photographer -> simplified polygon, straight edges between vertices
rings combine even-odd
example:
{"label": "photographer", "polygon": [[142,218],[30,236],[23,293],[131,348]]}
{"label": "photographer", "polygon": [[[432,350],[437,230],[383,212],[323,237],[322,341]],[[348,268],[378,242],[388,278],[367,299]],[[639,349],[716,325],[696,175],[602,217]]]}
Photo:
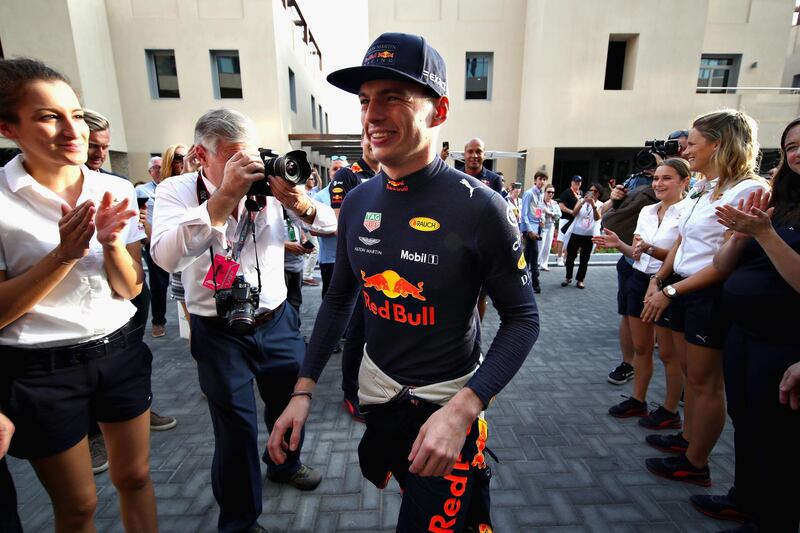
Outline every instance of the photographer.
{"label": "photographer", "polygon": [[[252,153],[256,145],[256,126],[241,113],[224,108],[207,112],[196,122],[194,144],[202,169],[163,181],[157,189],[151,253],[155,261],[168,272],[182,271],[187,306],[190,313],[192,355],[197,361],[200,387],[208,399],[216,445],[212,468],[212,487],[220,509],[218,531],[264,531],[257,522],[262,509],[262,479],[258,457],[256,405],[252,384],[254,378],[265,405],[264,420],[269,430],[289,401],[305,348],[294,306],[285,305],[283,208],[296,214],[312,231],[329,232],[335,228],[335,216],[331,208],[309,198],[298,185],[289,181],[287,162],[283,177],[265,176],[264,162]],[[302,490],[312,490],[320,483],[321,474],[301,464],[299,446],[281,466],[264,456],[270,480],[291,484]],[[247,297],[220,305],[223,296],[238,295],[222,286],[225,271],[236,269],[225,256],[237,258],[237,285],[251,286]],[[273,196],[247,198],[252,187],[266,188],[267,182]],[[249,320],[251,332],[238,330]],[[211,277],[211,255],[215,261],[215,274]]]}

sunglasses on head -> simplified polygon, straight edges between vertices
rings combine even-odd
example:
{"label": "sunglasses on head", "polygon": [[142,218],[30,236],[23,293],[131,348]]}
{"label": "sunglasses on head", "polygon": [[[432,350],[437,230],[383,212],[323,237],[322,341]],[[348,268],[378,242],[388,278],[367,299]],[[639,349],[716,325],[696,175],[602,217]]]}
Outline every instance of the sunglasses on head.
{"label": "sunglasses on head", "polygon": [[342,156],[334,155],[332,156],[331,157],[331,161],[338,161],[336,160],[343,161],[347,161],[347,156]]}
{"label": "sunglasses on head", "polygon": [[556,192],[553,190],[547,190],[546,193],[550,194],[554,194]]}
{"label": "sunglasses on head", "polygon": [[177,162],[182,161],[184,160],[185,156],[184,154],[177,154],[177,153],[173,155],[173,162]]}

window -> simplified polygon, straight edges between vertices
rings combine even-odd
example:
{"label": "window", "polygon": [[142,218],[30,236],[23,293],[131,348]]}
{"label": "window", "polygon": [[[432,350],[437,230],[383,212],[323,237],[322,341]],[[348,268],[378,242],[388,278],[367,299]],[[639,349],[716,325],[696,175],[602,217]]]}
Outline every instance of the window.
{"label": "window", "polygon": [[315,98],[312,94],[310,98],[311,100],[311,106],[312,124],[312,128],[315,129],[317,128],[317,119],[316,102]]}
{"label": "window", "polygon": [[493,52],[483,53],[466,52],[465,99],[491,100],[491,84]]}
{"label": "window", "polygon": [[180,98],[174,50],[146,50],[151,93],[152,98]]}
{"label": "window", "polygon": [[323,110],[321,105],[318,105],[319,128],[320,132],[320,133],[324,133],[324,119]]}
{"label": "window", "polygon": [[328,114],[326,111],[325,116],[325,132],[326,134],[329,133],[329,121]]}
{"label": "window", "polygon": [[290,107],[293,112],[297,113],[297,109],[296,86],[295,75],[291,68],[288,69],[289,77],[289,83],[290,103]]}
{"label": "window", "polygon": [[239,57],[238,51],[211,51],[212,67],[212,76],[214,84],[215,98],[221,99],[230,98],[243,98]]}
{"label": "window", "polygon": [[609,37],[604,84],[604,90],[629,90],[633,89],[638,38],[638,34],[610,34]]}
{"label": "window", "polygon": [[736,91],[727,87],[735,87],[737,83],[739,67],[741,56],[737,54],[725,55],[710,55],[705,54],[701,56],[696,93],[733,93]]}

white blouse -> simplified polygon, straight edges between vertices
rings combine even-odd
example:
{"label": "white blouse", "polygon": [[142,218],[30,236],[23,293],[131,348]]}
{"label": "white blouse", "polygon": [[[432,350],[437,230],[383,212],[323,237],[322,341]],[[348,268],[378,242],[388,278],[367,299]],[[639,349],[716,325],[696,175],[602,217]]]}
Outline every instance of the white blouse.
{"label": "white blouse", "polygon": [[[658,210],[662,204],[661,202],[643,207],[640,212],[634,234],[640,236],[642,240],[658,248],[671,249],[678,236],[678,226],[681,218],[694,201],[688,197],[668,207],[659,225]],[[633,268],[646,274],[655,274],[662,265],[661,261],[650,255],[643,253],[638,260],[634,262]]]}
{"label": "white blouse", "polygon": [[694,274],[711,263],[714,255],[721,247],[724,242],[724,234],[727,229],[719,223],[715,211],[716,207],[724,205],[738,206],[739,199],[747,199],[750,193],[759,189],[766,190],[766,185],[761,181],[753,179],[748,179],[741,181],[727,190],[717,200],[712,200],[712,193],[720,178],[716,178],[710,182],[700,182],[690,197],[701,194],[688,209],[686,214],[679,223],[679,230],[682,240],[676,254],[673,270],[682,277],[687,277]]}
{"label": "white blouse", "polygon": [[[91,238],[88,255],[79,260],[60,283],[24,315],[0,330],[0,344],[34,348],[70,345],[102,337],[122,327],[135,314],[135,306],[112,292],[103,263],[103,250],[95,235]],[[18,155],[0,170],[0,270],[6,271],[8,279],[19,276],[35,265],[60,243],[58,221],[62,218],[61,205],[67,205],[62,198],[36,181],[23,167],[23,155]],[[110,191],[118,201],[128,197],[130,206],[135,210],[137,205],[133,185],[126,180],[112,175],[98,173],[85,166],[80,166],[84,180],[78,204],[92,198],[98,206],[105,191]],[[133,216],[122,232],[123,241],[128,244],[142,240],[146,235],[138,224],[138,216]]]}

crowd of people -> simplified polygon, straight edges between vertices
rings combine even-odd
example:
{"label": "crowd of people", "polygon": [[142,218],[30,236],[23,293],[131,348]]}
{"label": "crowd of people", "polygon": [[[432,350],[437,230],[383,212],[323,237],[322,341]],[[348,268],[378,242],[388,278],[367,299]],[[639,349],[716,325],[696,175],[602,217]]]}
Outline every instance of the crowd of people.
{"label": "crowd of people", "polygon": [[[361,65],[332,72],[327,81],[361,100],[362,157],[353,164],[337,156],[325,187],[315,173],[301,186],[282,176],[266,175],[254,122],[232,109],[211,109],[196,121],[192,143],[172,145],[148,162],[151,181],[134,188],[127,179],[104,175],[111,125],[98,113],[83,108],[65,76],[32,59],[0,60],[0,134],[16,143],[22,153],[0,169],[0,439],[0,531],[21,532],[14,487],[3,455],[29,460],[52,502],[56,531],[91,531],[97,500],[93,475],[106,467],[119,496],[121,520],[126,531],[157,531],[156,497],[149,472],[150,430],[172,429],[178,421],[151,411],[153,354],[143,338],[149,311],[152,337],[167,336],[166,305],[171,286],[190,324],[190,349],[215,432],[211,487],[219,509],[220,532],[263,532],[261,461],[271,481],[314,491],[323,476],[301,461],[305,428],[316,384],[331,354],[342,350],[343,402],[350,414],[367,426],[357,450],[363,476],[382,489],[393,476],[403,489],[397,531],[491,531],[486,409],[520,368],[539,335],[539,313],[534,299],[554,241],[566,275],[561,285],[584,289],[589,257],[596,245],[621,251],[617,270],[622,363],[608,378],[614,385],[634,381],[632,396],[608,410],[616,418],[638,417],[643,427],[680,432],[648,435],[645,442],[672,455],[645,460],[647,470],[671,480],[710,486],[709,458],[729,413],[735,430],[736,483],[726,495],[693,495],[690,501],[704,514],[745,523],[736,531],[797,532],[800,516],[791,487],[800,477],[796,446],[800,436],[800,351],[792,329],[800,295],[800,119],[790,122],[780,140],[781,163],[770,184],[755,173],[759,146],[755,121],[740,110],[708,113],[669,137],[681,148],[613,189],[575,177],[559,197],[546,172],[537,172],[528,191],[484,167],[485,144],[476,137],[465,144],[463,173],[446,164],[450,148],[437,149],[438,130],[450,114],[445,61],[422,37],[388,32],[373,41]],[[318,260],[324,299],[307,343],[299,331],[303,284],[312,285]],[[656,348],[665,370],[666,392],[662,405],[649,411],[647,399]],[[502,317],[496,336],[488,343],[479,333],[487,296]],[[260,454],[255,389],[262,398],[269,440]],[[268,186],[270,196],[252,193]]]}

